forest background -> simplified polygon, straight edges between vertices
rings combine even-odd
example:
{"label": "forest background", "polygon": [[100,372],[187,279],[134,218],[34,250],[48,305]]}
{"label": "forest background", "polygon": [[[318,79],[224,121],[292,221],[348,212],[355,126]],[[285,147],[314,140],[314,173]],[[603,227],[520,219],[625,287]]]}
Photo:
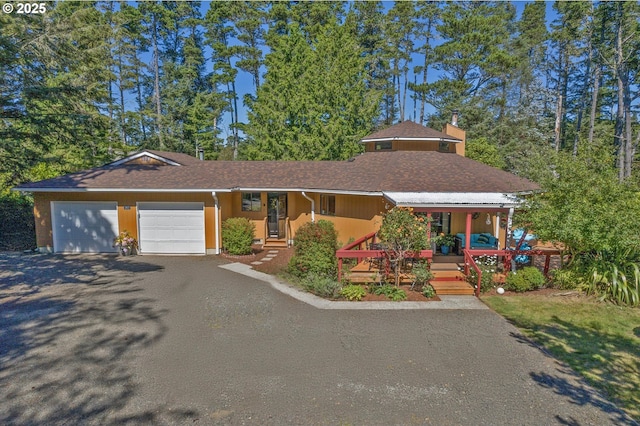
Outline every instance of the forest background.
{"label": "forest background", "polygon": [[458,110],[460,127],[467,131],[467,156],[542,183],[546,195],[532,198],[530,208],[523,211],[520,221],[534,226],[539,235],[581,252],[639,246],[640,208],[636,151],[640,138],[639,110],[640,58],[640,5],[636,2],[410,2],[182,2],[67,1],[46,3],[46,13],[0,14],[0,192],[2,196],[2,241],[15,232],[18,209],[28,216],[30,199],[8,191],[15,185],[98,166],[142,148],[192,153],[202,148],[207,159],[342,160],[360,153],[359,138],[399,121],[413,120],[438,130]]}

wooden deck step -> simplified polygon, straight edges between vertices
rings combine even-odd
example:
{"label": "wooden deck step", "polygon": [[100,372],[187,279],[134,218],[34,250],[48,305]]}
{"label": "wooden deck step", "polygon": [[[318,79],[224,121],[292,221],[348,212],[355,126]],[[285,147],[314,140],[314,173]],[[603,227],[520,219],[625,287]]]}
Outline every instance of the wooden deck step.
{"label": "wooden deck step", "polygon": [[437,295],[474,295],[474,289],[468,282],[456,280],[452,281],[446,281],[432,280],[431,283],[432,286],[435,290]]}
{"label": "wooden deck step", "polygon": [[465,281],[465,276],[462,272],[458,271],[435,271],[431,270],[434,276],[433,280],[442,281]]}
{"label": "wooden deck step", "polygon": [[284,239],[277,239],[267,238],[264,244],[263,243],[263,248],[278,249],[284,249],[288,248],[288,244],[286,240]]}
{"label": "wooden deck step", "polygon": [[463,266],[463,264],[453,263],[432,263],[430,268],[432,272],[439,271],[459,271]]}
{"label": "wooden deck step", "polygon": [[462,263],[464,262],[464,258],[463,256],[451,255],[434,255],[432,259],[432,264],[446,263]]}

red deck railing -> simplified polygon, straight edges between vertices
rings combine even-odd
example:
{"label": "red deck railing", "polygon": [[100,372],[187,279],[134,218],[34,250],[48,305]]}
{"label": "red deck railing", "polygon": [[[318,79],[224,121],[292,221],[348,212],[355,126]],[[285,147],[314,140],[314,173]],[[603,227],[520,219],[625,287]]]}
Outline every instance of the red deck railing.
{"label": "red deck railing", "polygon": [[518,255],[533,256],[545,256],[545,262],[543,270],[544,275],[548,277],[551,257],[555,255],[562,256],[562,252],[560,250],[552,249],[538,250],[540,249],[522,250],[501,250],[495,249],[491,250],[481,249],[463,249],[465,265],[464,275],[469,275],[469,267],[475,269],[478,274],[477,285],[475,290],[476,296],[479,296],[482,272],[475,261],[474,256],[496,256],[503,259],[504,271],[506,272],[510,271],[513,258]]}
{"label": "red deck railing", "polygon": [[[372,232],[351,243],[344,246],[335,252],[338,259],[338,281],[341,281],[343,270],[343,259],[353,258],[357,259],[357,264],[369,258],[386,258],[387,252],[381,249],[363,249],[363,246],[367,246],[367,241],[369,241],[369,245],[376,243],[376,232]],[[423,250],[416,254],[418,256],[412,255],[414,257],[431,260],[433,256],[432,250]]]}

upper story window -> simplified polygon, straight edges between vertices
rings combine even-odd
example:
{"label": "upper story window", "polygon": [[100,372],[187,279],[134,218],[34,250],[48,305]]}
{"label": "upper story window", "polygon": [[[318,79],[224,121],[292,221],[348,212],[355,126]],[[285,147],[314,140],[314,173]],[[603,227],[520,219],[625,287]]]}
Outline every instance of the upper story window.
{"label": "upper story window", "polygon": [[331,195],[321,194],[320,199],[320,210],[321,214],[335,216],[336,212],[335,207],[335,196]]}
{"label": "upper story window", "polygon": [[392,150],[392,142],[390,141],[382,141],[380,142],[375,142],[375,143],[374,147],[375,151],[389,150]]}
{"label": "upper story window", "polygon": [[439,152],[449,152],[450,150],[449,146],[449,142],[440,141],[439,144],[439,149],[438,147]]}
{"label": "upper story window", "polygon": [[261,211],[261,192],[250,193],[246,192],[247,193],[242,193],[242,211],[257,212]]}

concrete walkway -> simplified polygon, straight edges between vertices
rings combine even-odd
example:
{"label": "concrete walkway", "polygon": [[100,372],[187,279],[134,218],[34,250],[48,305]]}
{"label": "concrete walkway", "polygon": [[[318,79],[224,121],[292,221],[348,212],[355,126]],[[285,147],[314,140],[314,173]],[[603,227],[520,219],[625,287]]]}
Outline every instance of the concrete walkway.
{"label": "concrete walkway", "polygon": [[269,283],[275,289],[300,301],[319,309],[358,310],[408,310],[425,309],[434,310],[443,309],[447,310],[474,309],[488,309],[487,306],[474,296],[439,296],[440,301],[420,302],[402,301],[404,302],[372,302],[332,301],[324,299],[284,283],[279,280],[274,276],[257,271],[245,264],[239,263],[232,263],[219,266],[221,268]]}

